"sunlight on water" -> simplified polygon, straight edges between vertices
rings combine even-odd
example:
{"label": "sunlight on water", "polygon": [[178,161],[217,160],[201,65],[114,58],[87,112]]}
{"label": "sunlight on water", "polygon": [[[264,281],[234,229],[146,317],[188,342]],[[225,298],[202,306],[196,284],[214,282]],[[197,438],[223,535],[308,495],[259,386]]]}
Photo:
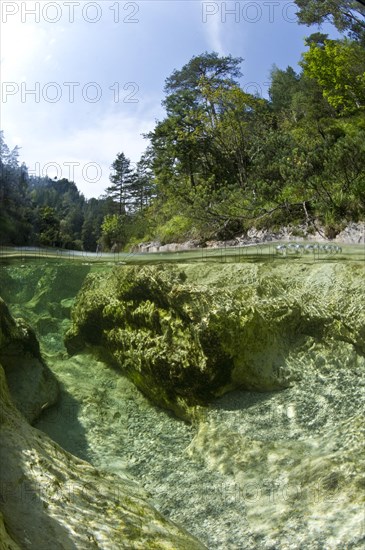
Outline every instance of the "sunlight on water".
{"label": "sunlight on water", "polygon": [[[60,380],[62,392],[59,403],[44,413],[37,425],[68,451],[107,471],[117,473],[133,485],[138,482],[148,491],[155,506],[165,515],[181,524],[212,549],[299,548],[360,548],[365,535],[363,508],[364,496],[363,415],[365,380],[365,359],[350,342],[335,342],[330,350],[321,344],[294,349],[288,360],[287,368],[293,375],[293,384],[280,391],[260,393],[236,390],[214,401],[199,424],[192,426],[155,407],[117,370],[107,365],[99,350],[92,349],[68,358],[62,339],[70,324],[70,311],[79,288],[89,272],[108,270],[113,264],[86,262],[45,263],[28,260],[24,262],[14,261],[1,269],[1,293],[15,316],[22,316],[35,327],[47,362]],[[225,267],[212,264],[183,266],[190,282],[220,286],[225,271],[232,286],[239,285],[244,268],[241,263],[231,267],[227,260]],[[332,299],[333,283],[323,270],[310,285],[328,289],[328,300]],[[273,260],[273,265],[282,265],[283,259]],[[251,271],[254,282],[256,271]]]}

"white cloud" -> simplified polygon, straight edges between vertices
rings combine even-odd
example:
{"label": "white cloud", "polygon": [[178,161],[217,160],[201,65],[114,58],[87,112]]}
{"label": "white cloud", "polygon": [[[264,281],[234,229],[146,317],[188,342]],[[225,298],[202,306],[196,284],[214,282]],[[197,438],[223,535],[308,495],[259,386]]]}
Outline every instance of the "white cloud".
{"label": "white cloud", "polygon": [[48,137],[40,146],[40,139],[36,140],[38,144],[33,147],[31,137],[23,139],[23,146],[22,155],[31,172],[36,174],[69,178],[74,180],[81,192],[88,198],[100,196],[109,184],[110,166],[119,152],[123,152],[133,163],[138,161],[149,143],[141,135],[153,129],[155,125],[155,113],[150,112],[140,113],[134,116],[128,116],[121,114],[109,113],[94,124],[82,129],[77,129],[72,133],[64,136]]}
{"label": "white cloud", "polygon": [[19,20],[13,20],[9,19],[9,21],[1,25],[2,77],[2,81],[18,81],[24,71],[41,53],[47,49],[47,31],[43,28],[37,27],[36,24],[27,24],[23,23]]}
{"label": "white cloud", "polygon": [[222,25],[221,16],[219,10],[219,4],[215,2],[208,2],[202,1],[202,22],[206,37],[209,45],[209,49],[214,51],[221,55],[225,55],[225,49],[223,43],[222,29]]}

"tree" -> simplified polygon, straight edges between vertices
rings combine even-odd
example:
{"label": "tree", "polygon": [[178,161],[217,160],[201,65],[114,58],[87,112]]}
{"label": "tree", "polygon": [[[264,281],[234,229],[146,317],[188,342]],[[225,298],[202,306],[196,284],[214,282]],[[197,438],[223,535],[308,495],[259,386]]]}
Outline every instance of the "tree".
{"label": "tree", "polygon": [[320,25],[325,22],[329,22],[335,26],[339,32],[346,33],[352,38],[364,42],[365,40],[365,7],[364,3],[357,0],[294,0],[299,8],[298,17],[300,23],[308,25],[316,24]]}
{"label": "tree", "polygon": [[210,147],[209,151],[210,159],[209,171],[214,177],[214,184],[215,190],[232,184],[248,191],[249,176],[254,158],[262,146],[262,142],[272,123],[272,118],[268,108],[267,101],[246,93],[239,86],[233,85],[228,90],[224,87],[215,89],[208,87],[203,90],[204,95],[214,111],[215,115],[207,118],[205,122],[207,135],[209,134]]}
{"label": "tree", "polygon": [[54,246],[59,244],[60,221],[54,208],[46,206],[39,209],[39,236],[41,244],[48,246]]}
{"label": "tree", "polygon": [[275,112],[288,111],[292,108],[292,100],[295,93],[299,91],[300,87],[300,75],[297,74],[292,67],[288,66],[285,71],[274,66],[271,72],[271,83],[269,91],[270,101]]}
{"label": "tree", "polygon": [[217,53],[206,53],[194,57],[180,70],[174,70],[171,76],[166,79],[165,89],[166,97],[162,104],[166,107],[167,116],[163,121],[158,123],[154,131],[149,135],[154,153],[154,168],[160,188],[164,188],[164,192],[172,185],[178,194],[180,188],[183,195],[186,184],[190,185],[190,190],[196,192],[201,180],[206,181],[212,174],[213,168],[219,169],[212,148],[212,129],[218,114],[219,107],[214,102],[214,91],[221,90],[228,90],[237,84],[236,80],[241,74],[239,67],[242,59],[229,56],[220,58]]}
{"label": "tree", "polygon": [[126,242],[127,234],[126,230],[125,217],[121,216],[117,214],[108,214],[104,219],[101,227],[102,233],[102,240],[105,247],[111,249],[115,244],[119,247],[123,246]]}
{"label": "tree", "polygon": [[4,243],[20,245],[25,243],[29,244],[33,237],[33,231],[32,224],[34,220],[34,215],[29,193],[29,178],[26,165],[23,163],[19,165],[19,146],[15,146],[11,151],[5,142],[3,132],[0,132],[0,241]]}
{"label": "tree", "polygon": [[196,107],[203,99],[201,92],[201,83],[204,82],[212,89],[224,86],[228,88],[233,85],[237,85],[237,79],[242,76],[240,69],[242,58],[233,58],[230,54],[229,56],[221,57],[215,52],[210,53],[206,52],[198,56],[195,56],[185,65],[179,70],[175,69],[171,75],[166,79],[164,91],[166,95],[165,104],[168,114],[171,107],[173,113],[176,108],[176,98],[179,105],[182,98],[186,103],[190,98]]}
{"label": "tree", "polygon": [[317,179],[318,198],[320,202],[319,206],[328,218],[332,220],[345,219],[364,219],[365,211],[365,124],[355,124],[347,122],[342,125],[342,134],[330,147],[326,148],[322,157],[323,169],[321,177]]}
{"label": "tree", "polygon": [[241,76],[240,65],[243,59],[230,56],[220,57],[215,53],[205,53],[195,56],[179,70],[174,70],[171,76],[166,79],[165,86],[166,97],[163,103],[167,112],[167,118],[156,126],[155,132],[150,135],[155,152],[160,152],[155,157],[157,161],[155,167],[159,169],[160,182],[171,181],[178,175],[180,183],[184,177],[189,183],[192,189],[196,189],[200,177],[206,178],[211,170],[211,160],[210,156],[211,134],[209,126],[217,115],[216,110],[216,105],[210,101],[207,89],[211,91],[222,89],[227,90],[231,87],[237,85],[236,79]]}
{"label": "tree", "polygon": [[91,251],[95,251],[97,246],[98,241],[101,235],[101,226],[107,211],[109,210],[108,203],[111,199],[103,200],[92,198],[88,200],[84,206],[84,220],[81,232],[81,239],[84,250]]}
{"label": "tree", "polygon": [[152,151],[149,148],[141,157],[137,164],[134,172],[131,177],[130,192],[131,211],[141,213],[150,204],[155,192],[154,177],[152,169]]}
{"label": "tree", "polygon": [[123,153],[119,153],[111,166],[113,171],[110,176],[110,180],[113,184],[106,189],[106,196],[111,197],[118,206],[118,214],[121,215],[125,214],[131,201],[130,190],[132,183],[132,170],[130,167],[130,161]]}
{"label": "tree", "polygon": [[322,46],[317,45],[312,43],[309,50],[304,53],[301,64],[304,70],[304,74],[318,82],[328,103],[339,113],[343,115],[347,115],[356,112],[360,107],[365,108],[365,49],[359,43],[346,39],[342,40],[326,40]]}

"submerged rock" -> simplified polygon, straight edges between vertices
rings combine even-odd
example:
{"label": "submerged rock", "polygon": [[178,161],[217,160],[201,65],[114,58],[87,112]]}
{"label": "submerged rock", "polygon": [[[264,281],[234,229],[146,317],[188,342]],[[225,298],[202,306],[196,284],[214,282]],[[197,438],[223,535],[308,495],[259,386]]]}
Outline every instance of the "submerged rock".
{"label": "submerged rock", "polygon": [[0,547],[12,550],[37,548],[68,549],[76,548],[133,549],[159,548],[189,550],[205,548],[199,541],[158,513],[148,501],[148,495],[133,481],[124,480],[116,475],[106,474],[66,452],[43,433],[30,426],[12,403],[2,367],[0,365],[0,435],[1,439],[0,460],[1,464],[0,475],[1,492],[0,509]]}
{"label": "submerged rock", "polygon": [[72,315],[72,326],[64,340],[69,353],[76,353],[88,344],[103,348],[109,360],[115,364],[157,405],[170,409],[183,418],[193,418],[196,407],[236,387],[264,391],[282,388],[301,378],[303,366],[295,363],[295,355],[324,341],[329,348],[338,340],[350,344],[356,353],[365,354],[365,314],[359,306],[365,302],[362,264],[267,265],[263,264],[186,265],[182,273],[171,267],[130,267],[116,268],[110,273],[89,275],[78,296]]}
{"label": "submerged rock", "polygon": [[230,381],[230,371],[233,365],[223,348],[213,323],[206,327],[201,322],[201,309],[209,310],[208,298],[184,285],[184,274],[172,269],[127,267],[114,269],[111,273],[90,275],[81,290],[72,313],[73,325],[66,335],[66,347],[70,353],[77,353],[87,344],[103,347],[110,360],[119,366],[122,370],[152,401],[160,406],[171,409],[179,415],[185,417],[195,413],[196,407],[212,398]]}
{"label": "submerged rock", "polygon": [[40,260],[28,261],[24,264],[15,263],[7,266],[2,266],[0,270],[0,293],[8,305],[13,317],[21,317],[34,331],[39,342],[43,356],[49,358],[53,354],[57,354],[61,357],[65,352],[63,341],[63,335],[69,326],[71,309],[76,295],[80,288],[85,277],[90,270],[90,266],[70,261],[56,262],[44,262]]}
{"label": "submerged rock", "polygon": [[32,328],[22,319],[13,319],[5,302],[0,297],[0,360],[4,368],[11,394],[17,407],[31,423],[39,416],[41,411],[55,403],[58,397],[58,384],[56,378],[43,360],[41,355],[38,341]]}

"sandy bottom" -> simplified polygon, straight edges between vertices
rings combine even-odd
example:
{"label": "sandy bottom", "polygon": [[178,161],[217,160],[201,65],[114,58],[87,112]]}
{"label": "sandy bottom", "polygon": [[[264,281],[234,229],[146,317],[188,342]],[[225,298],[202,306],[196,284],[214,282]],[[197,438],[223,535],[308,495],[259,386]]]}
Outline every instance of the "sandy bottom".
{"label": "sandy bottom", "polygon": [[327,358],[325,354],[296,359],[306,361],[305,379],[286,390],[271,393],[233,392],[216,401],[208,411],[206,421],[199,426],[192,427],[151,405],[130,382],[87,352],[69,359],[63,352],[48,357],[48,362],[62,383],[62,398],[58,406],[46,412],[37,425],[66,449],[102,469],[135,479],[150,493],[153,504],[168,517],[182,525],[212,549],[301,548],[305,549],[362,548],[365,537],[365,522],[363,497],[363,441],[359,435],[359,415],[364,404],[365,375],[364,360],[352,355],[345,345],[336,358]]}

